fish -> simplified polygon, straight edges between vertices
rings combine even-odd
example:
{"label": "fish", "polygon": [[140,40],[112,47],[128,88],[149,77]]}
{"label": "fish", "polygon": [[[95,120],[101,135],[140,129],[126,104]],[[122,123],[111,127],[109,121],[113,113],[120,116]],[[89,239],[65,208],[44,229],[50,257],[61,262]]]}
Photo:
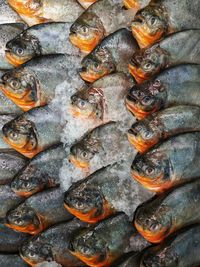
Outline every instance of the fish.
{"label": "fish", "polygon": [[97,1],[99,0],[78,0],[79,3],[86,9],[91,5]]}
{"label": "fish", "polygon": [[197,225],[193,226],[188,229],[183,231],[179,234],[165,240],[163,244],[152,247],[146,250],[142,258],[140,267],[150,267],[155,265],[165,267],[189,267],[191,266],[198,267],[200,263],[199,249],[200,233],[200,227]]}
{"label": "fish", "polygon": [[[1,46],[0,55],[0,69],[4,70],[13,68],[13,65],[9,63],[6,57],[6,45],[8,41],[14,38],[23,31],[25,30],[26,26],[22,23],[9,23],[5,24],[0,24],[0,48]],[[0,3],[0,11],[1,9],[1,1]],[[1,14],[0,13],[0,18],[1,18]],[[1,22],[1,19],[0,20]]]}
{"label": "fish", "polygon": [[20,255],[26,263],[27,262],[30,266],[36,266],[40,263],[44,261],[48,261],[49,262],[54,261],[59,264],[60,264],[64,267],[81,267],[85,266],[84,263],[79,260],[70,253],[68,247],[70,240],[71,236],[75,231],[79,231],[79,229],[87,226],[88,225],[76,219],[70,220],[51,227],[39,234],[35,236],[23,244],[20,250]]}
{"label": "fish", "polygon": [[133,79],[123,73],[114,73],[103,77],[91,84],[82,88],[75,93],[71,96],[71,100],[70,111],[73,116],[76,117],[98,121],[103,122],[115,121],[120,120],[122,114],[126,112],[124,108],[124,100],[127,93],[130,88],[135,84]]}
{"label": "fish", "polygon": [[200,66],[193,64],[182,64],[165,70],[151,79],[140,84],[134,85],[129,91],[125,100],[126,106],[131,113],[138,119],[143,119],[155,112],[163,109],[177,105],[192,105],[199,106],[200,100],[200,93],[199,89],[200,83]]}
{"label": "fish", "polygon": [[26,111],[36,107],[43,106],[51,102],[55,96],[55,92],[56,88],[70,77],[71,73],[71,67],[73,62],[74,67],[78,67],[80,63],[80,59],[76,56],[58,55],[49,55],[38,58],[35,58],[26,63],[19,67],[9,71],[5,72],[1,79],[0,88],[4,94],[23,110]]}
{"label": "fish", "polygon": [[106,75],[116,72],[122,72],[127,73],[127,65],[130,59],[134,54],[134,52],[138,50],[138,45],[134,38],[129,30],[123,28],[111,34],[105,38],[103,40],[90,54],[83,58],[82,63],[82,68],[80,72],[82,79],[90,83],[95,81]]}
{"label": "fish", "polygon": [[200,107],[195,106],[179,105],[181,106],[176,106],[168,108],[153,114],[144,119],[137,122],[133,124],[131,128],[128,131],[127,135],[130,142],[140,153],[144,153],[157,144],[164,140],[168,138],[182,133],[191,132],[196,132],[200,131]]}
{"label": "fish", "polygon": [[23,23],[22,19],[20,17],[9,5],[7,0],[0,0],[0,11],[1,9],[0,16],[0,20],[1,24],[12,23]]}
{"label": "fish", "polygon": [[49,188],[58,187],[60,184],[59,175],[64,159],[67,158],[67,155],[64,148],[62,144],[58,144],[51,147],[40,153],[36,156],[22,169],[15,175],[10,185],[12,190],[18,195],[24,197],[29,197],[38,192],[45,190]]}
{"label": "fish", "polygon": [[123,0],[124,6],[128,9],[132,9],[136,12],[141,9],[148,5],[151,1],[149,0]]}
{"label": "fish", "polygon": [[199,193],[200,187],[200,180],[198,178],[194,181],[186,184],[174,189],[174,190],[165,194],[161,195],[154,199],[150,201],[139,206],[135,214],[134,223],[135,226],[141,235],[147,240],[152,243],[159,243],[163,241],[166,237],[175,232],[185,227],[199,222],[199,207],[200,197]]}
{"label": "fish", "polygon": [[13,66],[19,66],[30,60],[35,57],[46,55],[57,54],[64,54],[80,56],[81,58],[81,54],[78,48],[74,47],[69,40],[69,31],[71,23],[65,22],[50,22],[42,24],[35,25],[25,30],[14,38],[9,40],[6,44],[6,54],[5,52],[6,60]]}
{"label": "fish", "polygon": [[51,22],[51,21],[58,22],[62,21],[63,22],[73,22],[84,10],[78,2],[73,0],[63,0],[55,2],[54,0],[39,0],[41,1],[35,0],[8,0],[9,5],[15,10],[26,23],[30,26],[37,25],[37,24]]}
{"label": "fish", "polygon": [[142,155],[137,155],[133,161],[131,167],[131,171],[132,177],[136,180],[146,188],[155,192],[161,193],[162,192],[177,185],[193,180],[199,177],[199,148],[200,133],[197,132],[193,133],[187,133],[172,137],[168,140],[152,149],[146,153]]}
{"label": "fish", "polygon": [[[0,116],[3,115],[10,115],[15,114],[16,116],[23,113],[23,111],[8,98],[4,95],[4,94],[0,89]],[[1,84],[1,80],[0,82]]]}
{"label": "fish", "polygon": [[140,266],[141,253],[137,252],[132,252],[128,253],[122,256],[123,257],[119,259],[121,260],[115,261],[113,265],[110,266],[113,267],[136,267]]}
{"label": "fish", "polygon": [[146,48],[141,49],[135,52],[131,59],[129,63],[129,70],[130,72],[138,83],[141,83],[146,80],[149,79],[163,70],[170,67],[179,65],[187,63],[188,64],[200,64],[200,52],[199,48],[200,42],[200,30],[187,30],[171,34],[162,40]]}
{"label": "fish", "polygon": [[161,0],[159,1],[153,1],[147,6],[137,12],[131,25],[132,32],[138,43],[141,48],[147,47],[152,44],[168,35],[172,33],[190,29],[199,29],[198,25],[200,24],[199,11],[200,13],[200,5],[198,0],[193,1],[192,4],[185,0],[181,1],[175,0]]}
{"label": "fish", "polygon": [[70,252],[75,256],[84,262],[88,265],[94,267],[98,267],[109,266],[116,260],[120,257],[130,244],[130,238],[135,232],[135,230],[131,223],[128,219],[127,215],[123,213],[118,213],[118,214],[102,221],[97,224],[86,229],[83,229],[74,234],[70,241],[69,248]]}
{"label": "fish", "polygon": [[26,157],[31,158],[40,152],[51,146],[60,142],[60,135],[62,128],[59,112],[48,106],[43,107],[35,108],[23,114],[18,116],[14,119],[4,124],[2,129],[3,135],[3,139],[13,148],[17,151],[22,154]]}
{"label": "fish", "polygon": [[9,266],[16,267],[28,267],[28,266],[18,254],[2,254],[1,252],[0,257],[0,265],[3,267],[11,267]]}
{"label": "fish", "polygon": [[34,235],[57,223],[61,222],[66,221],[72,218],[72,215],[67,212],[63,205],[64,201],[64,196],[60,188],[53,188],[36,194],[27,199],[22,203],[14,209],[10,209],[6,216],[6,226],[18,231]]}

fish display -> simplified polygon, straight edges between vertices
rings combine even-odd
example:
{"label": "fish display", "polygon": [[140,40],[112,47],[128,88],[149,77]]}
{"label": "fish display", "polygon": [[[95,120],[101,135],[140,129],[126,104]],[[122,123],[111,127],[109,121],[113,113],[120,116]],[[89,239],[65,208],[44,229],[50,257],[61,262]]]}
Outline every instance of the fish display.
{"label": "fish display", "polygon": [[196,225],[187,230],[172,238],[172,237],[168,239],[161,245],[156,246],[149,249],[145,252],[143,257],[141,261],[141,267],[150,267],[154,265],[166,267],[189,267],[191,266],[198,267],[200,262],[199,248],[200,232],[200,227]]}
{"label": "fish display", "polygon": [[28,267],[28,266],[18,254],[0,254],[0,265],[3,267]]}
{"label": "fish display", "polygon": [[146,153],[142,155],[137,155],[134,160],[132,164],[131,169],[132,177],[144,186],[150,190],[158,192],[161,192],[176,185],[184,183],[196,178],[199,177],[199,155],[200,133],[196,132],[197,133],[188,133],[176,136],[171,138],[165,142]]}
{"label": "fish display", "polygon": [[54,0],[42,0],[38,1],[32,0],[8,0],[9,5],[17,12],[26,23],[30,26],[42,23],[51,22],[51,21],[58,22],[72,22],[82,13],[84,9],[80,6],[78,2],[73,0],[63,0],[55,2]]}
{"label": "fish display", "polygon": [[138,119],[142,119],[155,112],[161,109],[177,105],[193,105],[198,106],[200,102],[200,92],[199,88],[200,84],[200,66],[192,64],[183,64],[165,70],[149,80],[144,82],[140,84],[134,85],[129,91],[126,98],[126,105],[129,111],[131,111]]}
{"label": "fish display", "polygon": [[22,21],[18,14],[10,7],[7,0],[0,0],[0,24],[13,23],[20,23],[18,22],[22,23]]}
{"label": "fish display", "polygon": [[200,180],[198,179],[194,181],[181,186],[181,187],[176,188],[171,192],[162,195],[148,202],[141,205],[137,210],[135,216],[134,223],[138,231],[150,242],[155,243],[159,243],[168,236],[172,233],[182,228],[199,222],[199,208],[200,196],[199,192],[200,188]]}
{"label": "fish display", "polygon": [[169,67],[179,65],[186,63],[191,64],[200,64],[200,53],[199,49],[200,41],[200,30],[186,30],[181,32],[175,33],[168,36],[164,39],[157,43],[156,43],[149,47],[141,49],[135,52],[129,63],[129,70],[138,83],[140,83],[150,78],[154,75],[159,73],[162,70]]}
{"label": "fish display", "polygon": [[163,140],[176,135],[187,132],[196,132],[200,131],[200,107],[194,106],[186,106],[176,106],[165,109],[157,113],[155,113],[140,121],[135,123],[131,127],[128,132],[128,138],[131,144],[141,153],[145,152]]}
{"label": "fish display", "polygon": [[80,56],[80,51],[70,43],[68,36],[69,34],[69,29],[71,24],[66,22],[52,22],[50,23],[46,23],[33,26],[27,29],[18,35],[14,38],[9,40],[6,45],[6,58],[9,63],[14,66],[19,66],[33,58],[39,56],[54,54],[62,54],[75,55]]}
{"label": "fish display", "polygon": [[65,150],[62,144],[59,144],[54,146],[47,149],[36,156],[22,169],[15,176],[10,185],[12,189],[17,195],[25,197],[29,197],[34,194],[48,188],[58,187],[60,185],[59,174],[61,168],[63,163],[64,158],[67,157]]}
{"label": "fish display", "polygon": [[138,12],[135,16],[133,21],[131,25],[132,32],[138,43],[141,47],[145,47],[155,42],[169,34],[175,32],[177,32],[189,29],[198,29],[200,24],[199,11],[200,13],[200,5],[198,0],[193,1],[192,4],[185,0],[180,1],[176,0],[160,0],[158,1],[153,1],[146,7]]}
{"label": "fish display", "polygon": [[47,106],[35,108],[25,113],[6,123],[2,128],[4,139],[9,145],[22,154],[27,157],[31,158],[40,152],[51,146],[60,142],[60,135],[62,128],[60,121],[60,117],[59,112],[54,110]]}
{"label": "fish display", "polygon": [[78,68],[80,62],[80,58],[76,56],[62,55],[50,55],[36,58],[17,68],[4,73],[1,79],[0,88],[6,96],[22,109],[26,111],[35,107],[43,106],[49,103],[55,96],[55,91],[58,85],[62,84],[65,81],[70,78],[72,74],[71,69],[72,64]]}
{"label": "fish display", "polygon": [[56,188],[54,189],[50,189],[43,192],[38,193],[32,196],[15,208],[9,211],[6,216],[6,226],[7,226],[15,230],[23,232],[32,234],[36,234],[53,225],[60,222],[66,221],[72,218],[72,215],[67,212],[63,204],[64,200],[64,196],[60,188]]}
{"label": "fish display", "polygon": [[93,82],[108,74],[116,72],[122,72],[127,73],[127,65],[130,59],[134,54],[134,52],[138,50],[138,45],[134,38],[129,30],[123,28],[111,34],[105,38],[103,40],[90,54],[83,58],[82,63],[82,69],[80,72],[81,77],[88,82]]}
{"label": "fish display", "polygon": [[40,263],[44,261],[48,261],[49,262],[54,261],[60,264],[65,267],[81,267],[85,266],[84,263],[79,260],[70,253],[68,248],[71,237],[75,231],[79,230],[79,228],[86,227],[86,224],[76,219],[74,219],[67,222],[62,223],[51,227],[24,243],[21,249],[20,255],[26,262],[32,266],[35,266]]}

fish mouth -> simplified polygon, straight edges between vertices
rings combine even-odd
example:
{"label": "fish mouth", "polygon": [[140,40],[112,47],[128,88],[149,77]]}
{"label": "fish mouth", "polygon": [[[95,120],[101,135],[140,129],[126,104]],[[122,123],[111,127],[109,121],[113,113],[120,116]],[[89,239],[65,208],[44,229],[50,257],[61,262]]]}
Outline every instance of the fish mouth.
{"label": "fish mouth", "polygon": [[92,83],[99,79],[103,76],[105,75],[100,75],[96,73],[92,72],[83,71],[79,73],[81,74],[80,75],[82,79],[88,82]]}
{"label": "fish mouth", "polygon": [[136,10],[137,12],[140,8],[141,10],[141,6],[138,1],[139,0],[124,0],[123,2],[125,7],[128,9],[132,9],[131,8]]}
{"label": "fish mouth", "polygon": [[[32,194],[33,196],[33,192],[24,191],[20,191],[12,187],[11,188],[12,190],[16,195],[27,198],[31,196]],[[40,191],[35,191],[38,192]]]}
{"label": "fish mouth", "polygon": [[8,50],[5,51],[5,56],[9,64],[10,63],[12,65],[17,67],[23,64],[29,60],[30,58],[31,60],[31,57],[29,58],[24,59],[19,57],[10,51]]}
{"label": "fish mouth", "polygon": [[129,62],[128,69],[129,67],[129,71],[131,74],[139,84],[142,83],[149,78],[150,75],[149,75],[140,68],[130,63]]}
{"label": "fish mouth", "polygon": [[144,153],[156,143],[157,142],[145,143],[141,138],[137,138],[134,133],[130,129],[128,133],[127,134],[129,142],[137,149],[140,154],[143,154]]}
{"label": "fish mouth", "polygon": [[74,156],[72,155],[69,156],[69,161],[76,167],[82,169],[88,169],[90,168],[90,164],[88,162],[79,160]]}
{"label": "fish mouth", "polygon": [[130,112],[134,114],[137,118],[137,119],[141,120],[145,118],[149,115],[156,111],[156,109],[149,112],[141,110],[133,103],[134,102],[126,98],[125,101],[126,106]]}
{"label": "fish mouth", "polygon": [[84,111],[80,109],[76,106],[75,105],[71,105],[69,109],[69,110],[72,115],[73,116],[79,118],[87,119],[88,118],[93,118],[95,117],[93,113],[90,113],[86,111]]}

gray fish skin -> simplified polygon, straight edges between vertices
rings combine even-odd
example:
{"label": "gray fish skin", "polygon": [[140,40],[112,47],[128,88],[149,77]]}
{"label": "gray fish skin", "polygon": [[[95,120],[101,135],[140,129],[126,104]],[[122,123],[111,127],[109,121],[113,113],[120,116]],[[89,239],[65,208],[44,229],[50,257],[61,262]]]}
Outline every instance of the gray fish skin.
{"label": "gray fish skin", "polygon": [[168,239],[161,245],[156,246],[149,249],[145,252],[142,260],[141,261],[141,267],[150,267],[154,265],[154,264],[158,264],[158,266],[165,267],[198,267],[200,263],[199,247],[200,241],[200,226],[196,225],[187,230],[184,230],[184,232],[180,233],[174,237]]}
{"label": "gray fish skin", "polygon": [[64,148],[62,144],[51,147],[35,156],[21,171],[19,171],[12,181],[10,185],[12,190],[17,194],[25,197],[29,197],[34,194],[45,189],[59,186],[60,182],[59,177],[61,166],[62,168],[63,161],[67,156]]}
{"label": "gray fish skin", "polygon": [[21,252],[20,254],[23,259],[31,264],[36,264],[45,261],[54,261],[61,265],[65,267],[81,267],[86,265],[79,260],[70,253],[68,248],[71,237],[73,233],[83,227],[88,226],[84,223],[75,219],[74,219],[67,222],[56,225],[49,228],[33,238],[26,242],[24,244],[21,248]]}
{"label": "gray fish skin", "polygon": [[5,267],[28,267],[28,264],[25,263],[21,257],[17,254],[0,254],[0,266]]}
{"label": "gray fish skin", "polygon": [[[0,252],[4,252],[11,253],[18,252],[22,244],[30,238],[30,235],[25,233],[18,232],[11,229],[2,224],[0,224],[0,234],[1,232],[0,239]],[[0,261],[1,263],[1,259]],[[2,264],[1,266],[3,266]]]}
{"label": "gray fish skin", "polygon": [[15,23],[22,22],[22,21],[18,14],[8,5],[8,1],[6,0],[0,0],[0,11],[1,9],[0,16],[0,22],[1,24],[8,23]]}

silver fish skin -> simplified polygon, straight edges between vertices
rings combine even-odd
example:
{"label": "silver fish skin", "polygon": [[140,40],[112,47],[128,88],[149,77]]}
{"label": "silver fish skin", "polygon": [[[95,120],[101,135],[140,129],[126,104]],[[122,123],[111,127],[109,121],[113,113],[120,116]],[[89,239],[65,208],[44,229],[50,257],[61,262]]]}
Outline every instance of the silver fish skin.
{"label": "silver fish skin", "polygon": [[17,254],[0,254],[0,266],[5,267],[28,267],[28,264],[24,262],[22,258]]}

